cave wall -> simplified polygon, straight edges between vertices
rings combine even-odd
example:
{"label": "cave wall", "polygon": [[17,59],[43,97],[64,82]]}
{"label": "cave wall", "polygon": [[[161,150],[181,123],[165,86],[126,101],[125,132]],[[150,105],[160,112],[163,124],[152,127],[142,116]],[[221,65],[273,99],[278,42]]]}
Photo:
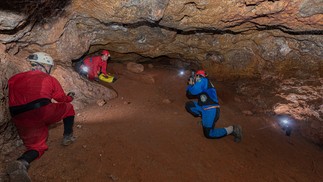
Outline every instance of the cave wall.
{"label": "cave wall", "polygon": [[[30,65],[25,59],[25,57],[21,58],[11,55],[5,52],[5,46],[2,44],[0,44],[0,75],[1,79],[0,86],[1,90],[0,95],[1,100],[0,105],[0,161],[3,161],[9,154],[19,146],[22,145],[22,141],[18,137],[16,129],[11,121],[9,123],[10,117],[11,119],[8,107],[8,85],[7,83],[10,77],[13,75],[21,72],[30,70]],[[106,101],[111,99],[117,97],[117,93],[113,90],[105,87],[101,85],[90,82],[81,77],[69,67],[64,67],[60,65],[56,65],[53,70],[52,74],[61,84],[63,88],[66,93],[72,91],[76,93],[75,99],[72,102],[76,111],[83,108],[88,104],[97,102],[99,100],[104,100]]]}
{"label": "cave wall", "polygon": [[[11,50],[15,53],[21,50],[31,52],[42,49],[53,55],[63,62],[67,62],[80,56],[90,48],[93,51],[103,48],[107,48],[113,52],[120,53],[134,53],[147,57],[167,56],[172,58],[197,61],[206,69],[218,78],[262,77],[264,73],[274,75],[280,74],[286,77],[294,76],[308,77],[308,73],[314,73],[316,77],[321,73],[323,56],[322,17],[322,1],[271,1],[261,0],[209,1],[205,0],[201,1],[147,1],[102,1],[98,0],[94,1],[76,0],[67,8],[64,16],[54,21],[41,24],[32,27],[32,32],[28,28],[23,37],[16,38],[22,43],[17,44],[17,41],[7,41],[7,46],[12,46]],[[130,55],[129,60],[133,59]]]}
{"label": "cave wall", "polygon": [[[67,1],[62,5],[61,1],[48,0],[37,2],[43,4],[45,8],[40,9],[36,16],[31,16],[37,12],[37,8],[32,11],[11,11],[5,8],[0,15],[0,40],[5,45],[4,52],[11,56],[24,57],[33,51],[44,51],[53,56],[59,65],[57,77],[71,73],[71,60],[78,58],[88,51],[93,52],[105,48],[112,52],[112,58],[122,55],[122,61],[140,61],[140,57],[154,58],[164,56],[184,62],[197,64],[208,71],[211,76],[218,80],[235,80],[240,84],[238,92],[250,96],[251,91],[258,98],[249,101],[262,108],[277,114],[284,112],[299,120],[306,121],[302,130],[305,136],[319,143],[323,143],[323,120],[322,99],[323,49],[323,0],[298,0],[294,1],[284,0],[221,0],[217,1],[207,0],[127,0],[120,1],[112,0],[81,0]],[[274,103],[266,102],[261,88],[271,89],[272,95],[281,99]],[[51,16],[43,13],[50,6],[60,9],[62,13],[55,13]],[[86,96],[93,93],[80,91],[82,102],[87,102]],[[258,84],[245,84],[244,79],[256,79]],[[74,82],[80,78],[74,74],[69,82]],[[68,90],[73,89],[74,84],[66,84]],[[299,86],[309,87],[311,91],[305,91]],[[79,84],[85,86],[90,83],[85,81]],[[266,84],[273,86],[268,88]],[[7,81],[2,78],[2,82]]]}

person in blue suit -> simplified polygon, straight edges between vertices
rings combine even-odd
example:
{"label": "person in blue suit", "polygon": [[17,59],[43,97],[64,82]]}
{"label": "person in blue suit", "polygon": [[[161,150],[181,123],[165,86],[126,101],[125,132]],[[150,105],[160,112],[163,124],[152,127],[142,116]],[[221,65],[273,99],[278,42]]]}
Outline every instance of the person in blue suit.
{"label": "person in blue suit", "polygon": [[185,106],[186,110],[190,113],[195,117],[202,117],[202,123],[204,136],[209,139],[214,139],[221,138],[228,135],[234,135],[234,142],[240,142],[242,138],[242,129],[240,125],[233,125],[223,128],[215,128],[215,125],[219,118],[220,114],[220,108],[218,99],[215,87],[213,85],[207,77],[205,70],[198,70],[193,77],[190,78],[186,91],[189,98],[195,97],[199,101],[188,101]]}

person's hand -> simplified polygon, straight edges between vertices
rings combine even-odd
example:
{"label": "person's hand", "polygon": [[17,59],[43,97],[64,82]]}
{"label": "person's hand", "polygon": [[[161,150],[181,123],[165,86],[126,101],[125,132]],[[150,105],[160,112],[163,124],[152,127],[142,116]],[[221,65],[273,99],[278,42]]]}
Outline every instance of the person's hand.
{"label": "person's hand", "polygon": [[188,82],[189,85],[193,85],[194,84],[194,80],[191,76]]}
{"label": "person's hand", "polygon": [[74,92],[70,92],[66,95],[72,97],[74,100],[75,94]]}
{"label": "person's hand", "polygon": [[107,79],[108,78],[112,76],[112,74],[108,73],[104,75]]}

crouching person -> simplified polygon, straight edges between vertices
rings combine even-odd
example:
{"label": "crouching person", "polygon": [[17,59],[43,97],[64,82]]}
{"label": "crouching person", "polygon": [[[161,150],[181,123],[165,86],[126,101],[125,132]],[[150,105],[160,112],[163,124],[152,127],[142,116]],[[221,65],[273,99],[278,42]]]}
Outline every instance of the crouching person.
{"label": "crouching person", "polygon": [[242,138],[242,129],[240,125],[233,125],[223,128],[219,128],[215,127],[217,121],[218,121],[220,114],[220,107],[215,87],[213,85],[208,78],[204,70],[199,70],[195,73],[194,78],[190,78],[186,91],[188,96],[196,96],[198,99],[198,101],[191,101],[187,102],[185,106],[186,110],[190,113],[195,117],[201,117],[202,121],[203,133],[206,138],[211,139],[216,139],[221,138],[228,135],[234,135],[234,142],[240,142]]}
{"label": "crouching person", "polygon": [[[73,136],[73,129],[75,112],[73,105],[70,103],[74,98],[75,93],[71,92],[66,95],[57,79],[50,75],[54,63],[52,57],[45,53],[41,52],[37,52],[30,55],[27,59],[31,64],[33,70],[30,71],[19,73],[11,77],[8,82],[9,92],[9,108],[12,118],[12,120],[16,127],[19,135],[23,142],[27,150],[18,159],[8,166],[7,171],[11,181],[31,181],[27,171],[31,162],[41,157],[48,148],[46,144],[48,136],[48,130],[50,125],[63,120],[64,126],[62,145],[70,145],[75,139]],[[55,103],[50,102],[52,99],[56,101]]]}

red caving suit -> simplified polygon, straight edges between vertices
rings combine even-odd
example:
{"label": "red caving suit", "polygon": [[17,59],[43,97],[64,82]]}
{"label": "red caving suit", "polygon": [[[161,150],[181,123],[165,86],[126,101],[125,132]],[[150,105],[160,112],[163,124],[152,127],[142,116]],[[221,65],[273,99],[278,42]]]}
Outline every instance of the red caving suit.
{"label": "red caving suit", "polygon": [[19,114],[13,117],[12,120],[16,126],[20,137],[22,139],[27,150],[35,150],[39,152],[39,158],[48,148],[46,142],[48,135],[48,126],[52,124],[60,121],[64,118],[75,115],[74,106],[70,102],[74,99],[71,97],[66,95],[57,79],[47,74],[40,71],[28,71],[17,74],[10,78],[8,82],[9,90],[9,107],[24,105],[38,99],[44,98],[49,99],[54,99],[58,103],[49,103],[49,104],[36,109],[30,110]]}
{"label": "red caving suit", "polygon": [[96,77],[98,77],[98,73],[101,71],[105,76],[107,73],[106,69],[107,67],[107,62],[102,60],[101,56],[95,56],[93,57],[89,57],[84,60],[83,64],[89,68],[88,74],[88,78],[92,80]]}

